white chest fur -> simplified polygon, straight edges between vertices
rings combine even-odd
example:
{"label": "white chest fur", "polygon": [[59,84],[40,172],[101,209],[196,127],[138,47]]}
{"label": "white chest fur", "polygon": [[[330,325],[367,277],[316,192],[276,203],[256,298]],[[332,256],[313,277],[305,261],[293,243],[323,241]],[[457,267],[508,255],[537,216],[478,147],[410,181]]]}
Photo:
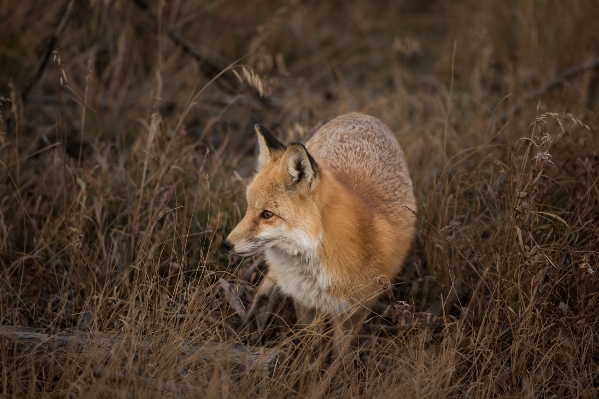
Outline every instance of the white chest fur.
{"label": "white chest fur", "polygon": [[329,276],[318,258],[316,249],[312,251],[291,253],[283,249],[275,247],[270,247],[265,253],[269,266],[273,268],[276,273],[277,284],[285,294],[290,296],[301,305],[308,308],[314,308],[326,312],[334,312],[344,305],[338,299],[329,294],[327,288],[334,283]]}

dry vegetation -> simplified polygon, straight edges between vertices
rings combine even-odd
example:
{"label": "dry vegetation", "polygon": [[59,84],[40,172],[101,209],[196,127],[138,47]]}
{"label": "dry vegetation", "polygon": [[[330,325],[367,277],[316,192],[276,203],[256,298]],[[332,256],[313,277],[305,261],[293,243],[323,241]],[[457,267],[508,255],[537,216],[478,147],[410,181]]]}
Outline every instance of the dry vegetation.
{"label": "dry vegetation", "polygon": [[[551,1],[365,2],[271,1],[247,2],[153,1],[148,15],[141,0],[44,1],[0,1],[0,328],[0,396],[5,397],[346,397],[555,397],[596,398],[599,394],[599,136],[599,79],[591,67],[520,103],[527,93],[554,79],[560,72],[598,56],[599,6],[596,1]],[[389,292],[376,306],[361,336],[360,349],[337,360],[329,357],[326,322],[299,334],[290,302],[276,293],[265,302],[257,320],[246,331],[235,331],[264,266],[260,259],[230,259],[220,248],[221,241],[244,214],[244,185],[252,174],[255,146],[253,123],[264,123],[284,141],[305,140],[319,123],[353,109],[376,116],[391,126],[406,153],[419,204],[419,229],[411,257]],[[284,350],[271,370],[232,344]],[[450,301],[435,318],[421,312],[457,290],[460,301]],[[21,332],[35,331],[44,339],[37,344],[15,344]],[[50,337],[81,337],[78,345]]]}

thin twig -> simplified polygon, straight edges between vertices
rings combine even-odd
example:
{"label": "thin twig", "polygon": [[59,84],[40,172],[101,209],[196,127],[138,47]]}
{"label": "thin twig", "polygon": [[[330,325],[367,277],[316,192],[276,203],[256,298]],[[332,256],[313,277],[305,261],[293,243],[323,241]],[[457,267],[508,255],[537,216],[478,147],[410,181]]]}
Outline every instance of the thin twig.
{"label": "thin twig", "polygon": [[445,123],[444,131],[443,150],[444,161],[446,164],[447,156],[447,149],[446,145],[447,141],[447,133],[449,124],[449,120],[451,105],[451,99],[453,91],[454,79],[454,66],[456,51],[457,43],[457,39],[454,42],[453,54],[452,59],[452,65],[451,76],[450,89],[447,104],[447,109]]}
{"label": "thin twig", "polygon": [[466,286],[462,286],[456,289],[452,289],[451,293],[445,298],[443,297],[434,303],[425,310],[425,313],[429,313],[436,317],[440,317],[448,314],[452,306],[458,303],[463,306],[469,295],[472,289]]}
{"label": "thin twig", "polygon": [[380,362],[376,360],[365,354],[361,354],[363,355],[360,355],[360,360],[365,363],[368,363],[373,364],[378,371],[383,373],[387,373],[388,371],[388,367]]}
{"label": "thin twig", "polygon": [[538,98],[545,93],[562,85],[566,81],[573,78],[586,71],[599,68],[599,57],[567,69],[558,75],[552,80],[526,93],[522,96],[506,111],[501,114],[499,118],[500,123],[505,123],[510,115],[519,113],[525,104]]}

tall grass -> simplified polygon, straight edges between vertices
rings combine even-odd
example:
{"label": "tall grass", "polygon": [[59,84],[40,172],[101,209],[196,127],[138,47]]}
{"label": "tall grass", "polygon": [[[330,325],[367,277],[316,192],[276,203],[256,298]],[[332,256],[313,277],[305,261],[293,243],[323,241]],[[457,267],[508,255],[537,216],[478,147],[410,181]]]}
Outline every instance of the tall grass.
{"label": "tall grass", "polygon": [[[154,2],[149,8],[207,57],[232,70],[239,87],[203,75],[199,61],[174,44],[167,33],[132,1],[93,1],[77,2],[55,45],[58,49],[25,98],[19,98],[68,3],[1,2],[0,7],[0,304],[1,327],[33,327],[52,335],[60,331],[114,334],[117,343],[97,334],[86,352],[71,347],[21,353],[2,338],[0,394],[5,397],[161,397],[165,395],[220,397],[393,397],[597,397],[599,387],[598,305],[599,175],[596,73],[584,72],[502,120],[499,116],[524,93],[555,77],[561,70],[596,56],[597,8],[593,1],[561,2],[514,1],[483,4],[471,1],[387,4],[307,2]],[[340,358],[330,358],[330,337],[326,321],[297,332],[291,301],[275,292],[263,305],[259,318],[239,333],[240,313],[230,295],[248,305],[264,267],[262,258],[231,259],[219,248],[224,237],[243,216],[245,185],[253,172],[255,140],[250,126],[262,122],[284,141],[306,140],[319,123],[353,109],[376,116],[392,127],[405,152],[418,199],[419,229],[411,257],[393,283],[393,297],[379,300],[360,338],[360,349]],[[227,349],[232,343],[282,349],[286,354],[269,374],[257,366],[237,367]],[[446,317],[432,322],[420,313],[461,286],[471,289],[468,298],[446,309]],[[205,356],[180,357],[183,345],[201,348],[208,342],[222,343],[218,352],[205,346]],[[406,319],[382,317],[383,310],[397,299]]]}

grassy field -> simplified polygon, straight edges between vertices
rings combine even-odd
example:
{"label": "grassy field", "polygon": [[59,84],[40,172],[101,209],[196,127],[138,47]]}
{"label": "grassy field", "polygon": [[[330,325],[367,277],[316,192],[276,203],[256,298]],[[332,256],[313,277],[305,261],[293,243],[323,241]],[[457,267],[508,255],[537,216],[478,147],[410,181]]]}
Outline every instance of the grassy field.
{"label": "grassy field", "polygon": [[[0,397],[230,397],[597,398],[599,391],[599,77],[597,72],[599,3],[595,0],[547,1],[532,0],[427,2],[217,1],[68,0],[40,3],[25,1],[0,1]],[[261,122],[284,142],[305,141],[321,123],[352,110],[376,116],[390,126],[405,151],[418,202],[418,233],[404,271],[394,279],[392,289],[375,304],[357,350],[343,357],[330,357],[330,334],[326,321],[297,332],[292,302],[276,292],[263,304],[256,322],[238,332],[240,320],[265,269],[263,258],[230,258],[220,244],[245,212],[245,186],[254,172],[256,141],[252,126]],[[423,312],[431,308],[443,309],[433,317]],[[590,61],[584,69],[560,73]]]}

